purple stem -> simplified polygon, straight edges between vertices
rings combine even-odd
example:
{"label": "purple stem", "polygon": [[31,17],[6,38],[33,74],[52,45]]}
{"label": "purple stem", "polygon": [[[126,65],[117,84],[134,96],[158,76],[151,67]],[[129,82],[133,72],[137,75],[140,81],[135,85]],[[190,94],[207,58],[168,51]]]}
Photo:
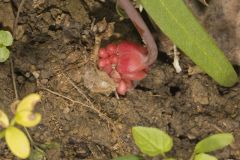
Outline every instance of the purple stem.
{"label": "purple stem", "polygon": [[148,59],[146,63],[147,65],[151,65],[156,61],[158,52],[157,46],[155,41],[152,35],[144,21],[141,16],[137,11],[129,0],[118,0],[118,3],[120,7],[124,10],[134,25],[138,31],[147,47],[148,51]]}

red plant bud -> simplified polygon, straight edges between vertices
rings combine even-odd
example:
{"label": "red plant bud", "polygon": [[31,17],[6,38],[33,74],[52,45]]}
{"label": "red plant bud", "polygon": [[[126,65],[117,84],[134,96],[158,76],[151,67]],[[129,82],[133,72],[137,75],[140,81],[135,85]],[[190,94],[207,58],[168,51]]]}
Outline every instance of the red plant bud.
{"label": "red plant bud", "polygon": [[127,74],[122,74],[122,78],[132,80],[141,80],[145,78],[146,76],[146,72],[142,71],[138,71],[140,72],[136,72]]}
{"label": "red plant bud", "polygon": [[107,58],[108,56],[108,54],[105,48],[101,48],[101,50],[100,48],[98,54],[100,58]]}
{"label": "red plant bud", "polygon": [[128,73],[140,71],[146,68],[145,62],[147,61],[146,50],[145,48],[134,43],[130,42],[123,42],[118,45],[118,47],[119,59],[117,69],[120,73]]}
{"label": "red plant bud", "polygon": [[108,74],[110,74],[112,71],[112,66],[111,65],[107,65],[101,69],[104,71]]}
{"label": "red plant bud", "polygon": [[106,51],[107,51],[109,55],[113,55],[117,53],[117,45],[115,44],[109,44],[108,46],[107,44]]}
{"label": "red plant bud", "polygon": [[117,85],[116,91],[121,95],[124,95],[128,90],[133,88],[133,82],[138,80],[142,80],[147,75],[147,71],[149,67],[146,63],[148,59],[147,54],[147,49],[136,43],[125,41],[124,41],[120,43],[116,45],[117,44],[110,44],[105,48],[101,48],[99,51],[99,56],[100,58],[98,64],[99,68],[106,72],[114,81]]}
{"label": "red plant bud", "polygon": [[109,58],[112,64],[117,64],[118,60],[118,57],[115,55],[113,55]]}
{"label": "red plant bud", "polygon": [[125,95],[125,94],[127,91],[128,90],[126,85],[124,81],[120,81],[120,82],[117,88],[117,93],[121,95]]}

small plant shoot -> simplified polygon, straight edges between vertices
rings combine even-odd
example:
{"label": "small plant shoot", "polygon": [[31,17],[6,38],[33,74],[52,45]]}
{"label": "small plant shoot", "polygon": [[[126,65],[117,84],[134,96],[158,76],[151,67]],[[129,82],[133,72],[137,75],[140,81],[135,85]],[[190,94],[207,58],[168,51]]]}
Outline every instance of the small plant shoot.
{"label": "small plant shoot", "polygon": [[127,41],[122,41],[121,43],[117,44],[108,44],[105,48],[101,48],[98,53],[99,57],[98,65],[100,69],[101,70],[107,73],[114,81],[117,85],[116,92],[121,95],[125,95],[127,91],[132,89],[133,87],[134,89],[134,81],[138,81],[141,80],[146,77],[147,73],[147,70],[149,70],[149,66],[145,64],[148,58],[147,53],[147,49],[139,44]]}
{"label": "small plant shoot", "polygon": [[12,34],[8,31],[6,31],[0,30],[0,62],[4,62],[9,58],[10,54],[10,53],[7,47],[12,45],[13,41],[13,39]]}
{"label": "small plant shoot", "polygon": [[[159,156],[159,155],[163,157],[163,160],[176,160],[175,158],[169,157],[166,156],[166,153],[172,149],[173,145],[173,139],[166,133],[156,128],[153,128],[137,126],[132,128],[132,133],[134,141],[141,151],[143,153],[151,157]],[[214,156],[207,154],[206,153],[218,150],[223,148],[232,143],[233,143],[234,139],[233,135],[229,133],[222,133],[218,134],[215,134],[208,137],[198,142],[190,159],[191,160],[216,160],[218,159]],[[129,155],[131,156],[124,156],[113,159],[115,160],[140,160],[141,158],[134,155]]]}
{"label": "small plant shoot", "polygon": [[28,139],[24,132],[17,128],[12,126],[9,126],[5,131],[5,139],[7,144],[9,148],[13,154],[20,158],[27,158],[30,154],[30,144]]}
{"label": "small plant shoot", "polygon": [[219,133],[221,134],[216,134],[208,137],[204,139],[197,143],[196,147],[195,148],[194,153],[204,153],[211,152],[216,150],[221,149],[232,143],[233,143],[234,139],[233,135],[230,133]]}
{"label": "small plant shoot", "polygon": [[213,156],[203,153],[199,154],[194,157],[194,160],[217,160],[217,158]]}
{"label": "small plant shoot", "polygon": [[133,137],[136,144],[140,149],[142,152],[150,156],[155,156],[160,155],[164,157],[165,157],[165,153],[171,150],[173,145],[173,141],[171,137],[166,133],[156,128],[140,127],[133,127],[132,130]]}
{"label": "small plant shoot", "polygon": [[15,115],[10,122],[8,117],[4,112],[0,110],[0,124],[3,129],[0,133],[1,138],[5,137],[5,140],[11,152],[16,156],[22,159],[29,157],[30,153],[30,143],[25,133],[16,127],[15,124],[19,124],[20,126],[27,127],[33,127],[37,125],[41,120],[41,115],[38,113],[33,113],[33,109],[34,109],[36,103],[40,101],[40,96],[37,94],[31,94],[27,96],[24,99],[18,103],[16,110]]}

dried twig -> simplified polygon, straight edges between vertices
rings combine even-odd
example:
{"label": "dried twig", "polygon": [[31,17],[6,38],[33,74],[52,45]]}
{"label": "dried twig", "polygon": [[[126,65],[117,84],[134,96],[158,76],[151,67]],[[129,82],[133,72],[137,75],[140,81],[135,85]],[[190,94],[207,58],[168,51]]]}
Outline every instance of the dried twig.
{"label": "dried twig", "polygon": [[66,74],[62,73],[62,74],[71,84],[84,98],[88,101],[88,104],[89,102],[92,106],[93,104],[89,98],[81,91],[79,87],[76,86],[76,85]]}
{"label": "dried twig", "polygon": [[26,0],[22,0],[18,8],[18,9],[15,20],[14,21],[13,32],[13,36],[15,39],[16,35],[16,31],[17,29],[19,16],[22,10],[24,4]]}
{"label": "dried twig", "polygon": [[[18,100],[19,100],[19,97],[16,84],[16,80],[14,70],[14,66],[12,58],[12,55],[10,58],[10,63],[11,73],[13,86],[15,95],[15,99]],[[13,32],[13,36],[15,40],[16,37],[16,33],[18,22],[19,17],[20,13],[22,10],[22,8],[25,2],[25,0],[22,0],[18,8],[17,14],[15,19],[14,21]]]}
{"label": "dried twig", "polygon": [[42,89],[49,92],[50,93],[60,97],[69,101],[73,103],[74,104],[79,104],[85,107],[90,109],[99,115],[99,117],[106,121],[113,126],[115,125],[112,123],[110,118],[108,117],[103,113],[95,107],[93,105],[89,105],[76,100],[74,100],[57,92],[53,91],[42,86],[41,87]]}
{"label": "dried twig", "polygon": [[13,86],[15,96],[15,100],[18,101],[19,100],[18,89],[17,91],[16,80],[14,71],[14,67],[12,58],[10,56],[10,62],[11,74]]}
{"label": "dried twig", "polygon": [[[10,56],[10,62],[11,74],[12,80],[15,96],[16,101],[20,100],[19,99],[18,91],[17,88],[16,83],[16,79],[14,71],[14,64],[12,58],[12,56]],[[22,0],[18,8],[17,14],[15,20],[14,19],[13,34],[13,38],[16,39],[16,33],[18,22],[19,17],[20,13],[22,10],[22,8],[25,2],[25,0]],[[26,127],[23,127],[28,137],[31,142],[31,144],[35,145],[35,143],[32,138]]]}

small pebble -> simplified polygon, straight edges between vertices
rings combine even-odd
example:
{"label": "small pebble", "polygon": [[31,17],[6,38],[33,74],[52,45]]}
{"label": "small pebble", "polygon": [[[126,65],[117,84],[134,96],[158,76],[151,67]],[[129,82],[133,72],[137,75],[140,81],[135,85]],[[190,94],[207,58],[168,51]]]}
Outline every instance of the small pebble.
{"label": "small pebble", "polygon": [[38,79],[40,75],[39,71],[33,71],[32,73],[36,80],[37,79]]}

